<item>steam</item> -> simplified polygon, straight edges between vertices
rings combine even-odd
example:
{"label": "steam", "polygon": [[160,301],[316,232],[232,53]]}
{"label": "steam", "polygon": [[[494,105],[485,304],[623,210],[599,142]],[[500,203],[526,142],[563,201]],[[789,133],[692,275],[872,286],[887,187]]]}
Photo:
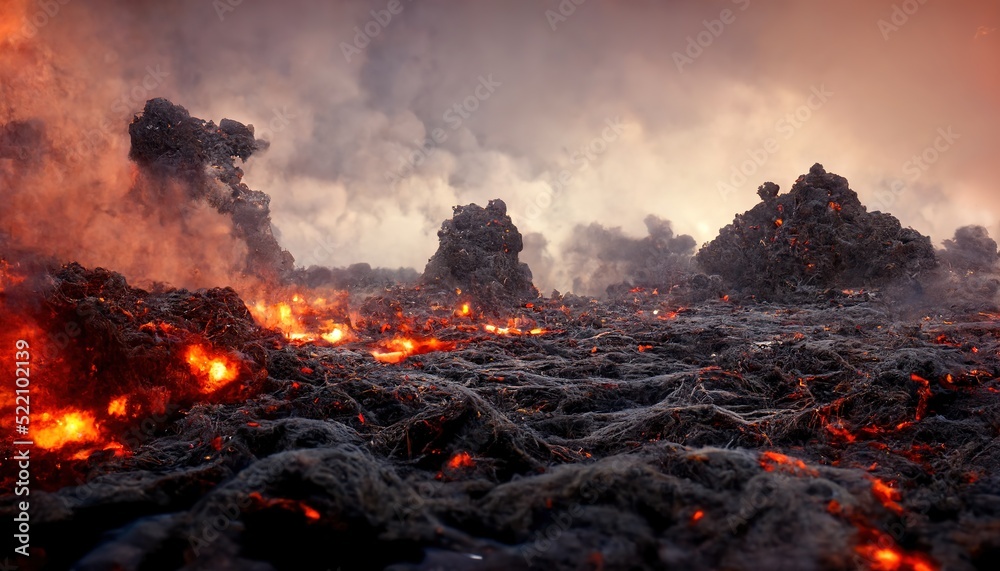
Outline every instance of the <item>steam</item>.
{"label": "steam", "polygon": [[[0,158],[0,190],[15,208],[0,215],[3,231],[58,256],[181,285],[219,285],[234,248],[225,219],[205,210],[197,223],[173,221],[140,227],[117,206],[135,181],[127,158],[127,123],[149,97],[166,96],[200,118],[249,122],[271,146],[244,165],[248,186],[269,193],[276,237],[301,266],[370,263],[375,266],[421,268],[437,246],[436,231],[455,205],[502,198],[525,240],[525,253],[540,289],[572,289],[579,270],[579,227],[597,223],[638,240],[645,234],[644,217],[669,213],[673,231],[706,243],[735,215],[757,203],[755,188],[767,179],[787,187],[815,161],[849,178],[868,209],[887,211],[939,243],[962,225],[983,225],[996,236],[997,198],[987,152],[998,147],[998,57],[1000,6],[970,0],[945,3],[854,0],[836,3],[728,1],[652,3],[521,1],[499,3],[390,0],[273,3],[181,1],[167,4],[116,0],[62,4],[30,40],[20,31],[47,3],[1,0],[0,123],[40,121],[48,150],[44,168],[31,170],[11,158]],[[78,149],[81,158],[71,165],[59,149]],[[149,245],[137,253],[129,241]]]}

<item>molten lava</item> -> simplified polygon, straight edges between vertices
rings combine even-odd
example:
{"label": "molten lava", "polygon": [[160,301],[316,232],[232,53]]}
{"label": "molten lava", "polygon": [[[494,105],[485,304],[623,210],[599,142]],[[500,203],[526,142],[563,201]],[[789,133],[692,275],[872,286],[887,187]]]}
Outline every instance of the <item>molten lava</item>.
{"label": "molten lava", "polygon": [[256,320],[265,327],[281,331],[289,341],[304,343],[323,341],[333,344],[348,340],[352,337],[349,325],[340,322],[344,312],[342,301],[330,301],[325,297],[308,298],[300,294],[292,294],[289,301],[280,301],[272,303],[261,301],[248,304],[248,308]]}
{"label": "molten lava", "polygon": [[453,350],[457,344],[449,341],[444,341],[434,338],[423,339],[403,337],[397,337],[382,343],[382,350],[374,350],[370,353],[379,362],[391,364],[400,363],[408,357],[414,355],[438,351],[446,351]]}
{"label": "molten lava", "polygon": [[101,430],[94,414],[86,410],[67,409],[55,414],[45,413],[40,415],[37,426],[34,426],[33,441],[39,447],[50,450],[56,450],[71,444],[86,444],[101,441]]}
{"label": "molten lava", "polygon": [[236,379],[238,370],[236,365],[227,355],[217,354],[212,354],[203,347],[198,345],[192,345],[186,353],[186,360],[192,371],[201,381],[202,392],[207,393],[215,392]]}

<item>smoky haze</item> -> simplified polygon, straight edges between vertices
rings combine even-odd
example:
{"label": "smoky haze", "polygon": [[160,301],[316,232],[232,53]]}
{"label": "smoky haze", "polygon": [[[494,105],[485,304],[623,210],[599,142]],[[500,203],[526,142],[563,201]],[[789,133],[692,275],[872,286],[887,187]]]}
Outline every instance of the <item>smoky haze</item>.
{"label": "smoky haze", "polygon": [[[228,242],[229,223],[208,210],[195,213],[202,219],[133,230],[115,205],[135,180],[127,159],[127,122],[149,97],[166,96],[200,118],[251,123],[271,147],[247,162],[245,183],[270,194],[275,233],[300,266],[356,264],[422,267],[437,245],[436,231],[455,205],[502,198],[525,239],[525,254],[541,291],[573,289],[585,227],[595,222],[638,240],[648,234],[644,219],[651,214],[671,221],[672,232],[706,243],[724,225],[757,202],[756,187],[768,179],[785,189],[815,161],[846,177],[869,209],[886,211],[940,243],[962,225],[980,224],[996,236],[999,202],[989,165],[1000,143],[1000,3],[942,0],[810,2],[743,0],[657,2],[557,1],[465,2],[434,0],[311,2],[212,1],[146,2],[1,2],[4,74],[0,121],[39,119],[50,141],[93,141],[84,147],[86,168],[52,166],[18,182],[43,191],[15,191],[20,215],[3,214],[4,230],[18,234],[58,255],[182,285],[213,285],[215,263],[240,247]],[[24,23],[52,4],[59,7],[30,40],[23,38]],[[166,257],[114,246],[126,239],[177,252]]]}

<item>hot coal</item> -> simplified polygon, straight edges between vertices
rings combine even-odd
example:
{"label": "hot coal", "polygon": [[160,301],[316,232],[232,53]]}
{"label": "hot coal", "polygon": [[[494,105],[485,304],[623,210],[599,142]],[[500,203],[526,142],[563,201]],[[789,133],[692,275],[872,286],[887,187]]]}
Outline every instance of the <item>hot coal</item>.
{"label": "hot coal", "polygon": [[[245,161],[256,151],[266,147],[266,142],[254,139],[253,127],[225,118],[216,126],[213,122],[191,117],[185,108],[161,98],[148,100],[142,112],[128,125],[131,142],[130,158],[146,171],[152,181],[182,180],[190,201],[205,201],[221,213],[231,216],[237,236],[246,242],[248,249],[246,263],[241,272],[274,282],[286,278],[294,268],[294,257],[280,247],[272,232],[269,210],[270,197],[264,192],[252,190],[242,182],[243,172],[234,162],[237,157]],[[160,196],[146,197],[138,196],[136,202],[166,209],[166,201]],[[164,184],[143,186],[145,192],[166,192]]]}
{"label": "hot coal", "polygon": [[886,213],[868,212],[845,178],[825,171],[821,164],[815,164],[806,175],[801,176],[787,194],[778,194],[778,185],[766,182],[759,191],[762,201],[750,210],[735,217],[734,222],[721,230],[719,236],[702,248],[696,255],[696,261],[707,273],[720,275],[732,286],[756,295],[772,297],[779,296],[803,285],[824,288],[880,287],[902,278],[913,278],[935,267],[936,259],[929,238],[909,228],[903,228],[896,218]]}
{"label": "hot coal", "polygon": [[474,204],[455,207],[453,217],[445,221],[438,232],[439,248],[426,265],[421,281],[427,285],[465,291],[485,306],[490,308],[507,307],[538,297],[538,292],[531,280],[531,272],[527,265],[519,261],[518,256],[523,247],[521,234],[507,213],[506,205],[501,199],[494,199],[484,208]]}

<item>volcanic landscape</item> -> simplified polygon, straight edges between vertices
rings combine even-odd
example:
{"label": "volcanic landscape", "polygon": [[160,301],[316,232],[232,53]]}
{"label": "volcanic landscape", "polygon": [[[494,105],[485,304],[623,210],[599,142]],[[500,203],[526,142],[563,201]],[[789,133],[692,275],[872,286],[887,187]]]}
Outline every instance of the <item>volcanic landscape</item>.
{"label": "volcanic landscape", "polygon": [[[942,251],[888,214],[868,211],[845,179],[814,164],[784,192],[774,182],[760,185],[760,201],[695,253],[693,240],[661,228],[635,244],[635,272],[600,299],[535,290],[529,268],[518,260],[523,240],[503,201],[458,206],[439,231],[440,245],[422,274],[370,268],[298,268],[271,232],[268,195],[245,186],[238,164],[260,148],[252,128],[232,120],[202,121],[168,100],[153,98],[128,126],[138,185],[130,197],[138,211],[210,208],[233,219],[233,232],[247,247],[242,269],[251,284],[189,291],[161,283],[137,289],[111,268],[85,267],[0,241],[0,346],[19,362],[4,361],[5,389],[25,386],[31,402],[5,398],[0,424],[6,436],[1,444],[4,535],[31,555],[7,561],[19,569],[451,570],[786,569],[905,571],[997,569],[1000,558],[1000,322],[997,246],[982,227],[961,227]],[[3,124],[0,151],[8,169],[31,168],[31,147],[46,137],[38,124]],[[10,532],[29,501],[30,531],[23,541]]]}

